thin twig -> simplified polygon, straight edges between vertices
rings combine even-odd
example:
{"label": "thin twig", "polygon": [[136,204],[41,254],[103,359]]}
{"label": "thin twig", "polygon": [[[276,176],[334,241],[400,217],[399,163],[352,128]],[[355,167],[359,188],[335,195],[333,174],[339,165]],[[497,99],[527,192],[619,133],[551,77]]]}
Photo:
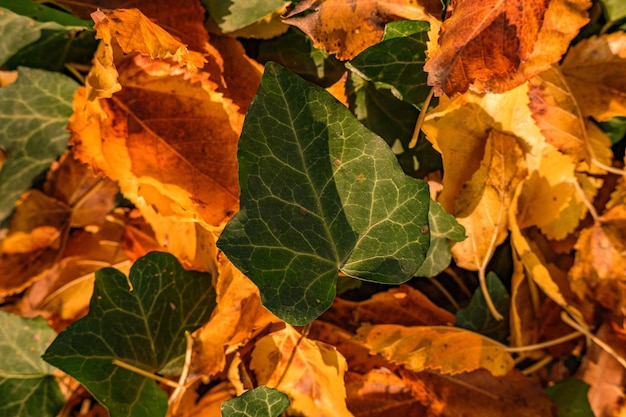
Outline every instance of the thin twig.
{"label": "thin twig", "polygon": [[424,102],[420,111],[414,130],[413,134],[408,146],[410,150],[415,147],[417,143],[421,129],[423,123],[429,107],[431,101],[434,94],[434,88],[431,88],[429,93]]}
{"label": "thin twig", "polygon": [[530,345],[522,346],[506,347],[505,350],[512,353],[517,353],[530,351],[537,350],[553,346],[575,339],[584,335],[579,331],[575,331],[564,336],[548,341],[540,343]]}
{"label": "thin twig", "polygon": [[146,377],[157,381],[174,388],[178,388],[179,384],[176,382],[155,374],[146,371],[134,366],[121,361],[117,359],[113,359],[112,363],[117,366]]}

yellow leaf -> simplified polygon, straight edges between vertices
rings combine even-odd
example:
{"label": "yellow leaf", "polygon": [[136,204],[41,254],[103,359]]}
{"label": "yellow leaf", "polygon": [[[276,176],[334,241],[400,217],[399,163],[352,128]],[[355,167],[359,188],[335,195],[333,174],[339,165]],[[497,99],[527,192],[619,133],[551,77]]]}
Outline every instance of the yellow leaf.
{"label": "yellow leaf", "polygon": [[347,369],[346,359],[333,347],[324,343],[308,339],[304,337],[300,340],[301,336],[293,327],[287,325],[285,329],[270,334],[256,342],[250,366],[255,373],[259,384],[273,387],[289,395],[291,402],[290,409],[299,414],[308,417],[352,417],[346,406],[346,390],[344,382],[344,375]]}
{"label": "yellow leaf", "polygon": [[506,375],[514,366],[514,361],[503,345],[476,333],[461,328],[441,326],[420,326],[408,327],[397,325],[363,325],[358,332],[357,339],[373,353],[380,354],[390,361],[401,365],[412,371],[434,370],[444,374],[455,374],[472,371],[481,368],[487,369],[494,375]]}
{"label": "yellow leaf", "polygon": [[605,121],[616,116],[626,116],[626,57],[626,34],[622,30],[613,33],[584,39],[572,47],[564,59],[561,68],[582,110],[584,116],[591,116],[599,121]]}
{"label": "yellow leaf", "polygon": [[456,243],[452,248],[452,254],[458,266],[471,270],[477,270],[485,266],[491,257],[496,247],[505,240],[508,234],[508,217],[507,212],[517,185],[526,176],[526,170],[521,149],[516,138],[492,129],[487,140],[483,158],[478,169],[474,173],[470,181],[465,183],[454,203],[454,214],[460,224],[464,226],[468,237],[463,241]]}

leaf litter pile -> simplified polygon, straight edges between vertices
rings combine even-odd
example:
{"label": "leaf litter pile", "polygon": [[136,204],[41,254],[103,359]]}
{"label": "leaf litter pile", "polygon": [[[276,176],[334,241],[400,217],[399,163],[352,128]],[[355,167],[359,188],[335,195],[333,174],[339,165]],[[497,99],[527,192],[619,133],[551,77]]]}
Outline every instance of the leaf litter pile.
{"label": "leaf litter pile", "polygon": [[456,0],[312,1],[254,0],[106,1],[65,1],[45,2],[0,0],[0,416],[210,417],[215,416],[522,416],[626,417],[626,30],[626,3],[620,0]]}

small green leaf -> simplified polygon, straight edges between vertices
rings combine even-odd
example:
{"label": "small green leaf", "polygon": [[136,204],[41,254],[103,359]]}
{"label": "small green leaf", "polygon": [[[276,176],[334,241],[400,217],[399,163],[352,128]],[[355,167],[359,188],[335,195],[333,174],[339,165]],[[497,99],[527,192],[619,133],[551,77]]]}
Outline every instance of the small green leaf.
{"label": "small green leaf", "polygon": [[445,211],[438,202],[431,201],[429,212],[430,238],[430,245],[425,260],[415,275],[421,277],[433,277],[439,274],[448,267],[451,261],[451,255],[449,241],[459,242],[466,238],[464,227],[457,222],[453,216]]}
{"label": "small green leaf", "polygon": [[219,0],[201,0],[207,6],[210,15],[217,23],[221,30],[225,33],[229,33],[243,28],[255,22],[278,9],[285,4],[285,0],[231,0],[227,1]]}
{"label": "small green leaf", "polygon": [[259,286],[264,305],[283,320],[293,324],[307,324],[329,307],[335,296],[338,269],[355,278],[382,283],[401,283],[411,278],[424,260],[429,244],[428,209],[430,200],[427,183],[404,175],[387,143],[359,123],[349,111],[324,90],[305,81],[276,64],[268,62],[258,93],[248,111],[239,144],[239,176],[241,191],[241,208],[222,233],[218,245],[233,263]]}
{"label": "small green leaf", "polygon": [[16,82],[0,89],[0,147],[8,153],[8,158],[4,163],[0,172],[0,222],[12,212],[15,203],[23,192],[31,186],[34,179],[48,168],[51,163],[66,149],[69,136],[66,126],[72,113],[71,101],[78,84],[71,79],[61,74],[26,68],[20,68],[18,78]]}
{"label": "small green leaf", "polygon": [[480,288],[476,289],[467,307],[458,311],[456,315],[455,326],[471,330],[500,341],[505,341],[509,333],[508,324],[508,317],[510,297],[506,289],[496,274],[490,271],[486,277],[486,285],[496,310],[504,316],[504,320],[497,320],[492,316],[486,303],[484,295]]}
{"label": "small green leaf", "polygon": [[164,253],[152,252],[136,261],[132,267],[128,278],[114,268],[105,268],[96,273],[95,285],[88,315],[72,324],[56,338],[43,357],[48,362],[56,366],[82,383],[108,410],[112,417],[156,417],[165,415],[167,408],[167,397],[154,380],[113,364],[115,359],[150,373],[163,373],[163,369],[180,360],[185,352],[185,331],[192,331],[207,321],[216,304],[216,294],[211,282],[211,274],[184,270],[173,255]]}
{"label": "small green leaf", "polygon": [[548,395],[558,407],[558,412],[557,417],[594,417],[594,414],[590,406],[588,398],[588,393],[590,386],[585,382],[579,379],[571,378],[559,382],[551,386],[546,389]]}
{"label": "small green leaf", "polygon": [[55,332],[42,318],[26,319],[0,310],[0,399],[0,415],[7,416],[34,417],[55,417],[66,402],[58,384],[52,374],[55,369],[41,359],[41,355],[56,336]]}
{"label": "small green leaf", "polygon": [[[375,83],[378,88],[389,88],[396,97],[413,105],[417,108],[421,108],[431,89],[427,84],[427,75],[423,70],[426,57],[425,54],[427,47],[429,25],[427,22],[413,21],[410,30],[407,21],[397,28],[391,23],[392,29],[387,30],[387,36],[381,42],[366,49],[348,63],[347,67],[364,78]],[[398,37],[400,33],[409,33],[409,35]]]}
{"label": "small green leaf", "polygon": [[605,122],[598,123],[600,127],[607,135],[611,141],[611,144],[614,145],[619,142],[626,137],[626,117],[614,117],[609,120]]}
{"label": "small green leaf", "polygon": [[326,88],[339,80],[345,72],[345,66],[333,56],[326,53],[320,49],[315,48],[311,39],[297,28],[290,26],[286,33],[276,38],[263,42],[259,45],[258,62],[264,63],[274,61],[291,71],[299,75],[308,81]]}
{"label": "small green leaf", "polygon": [[56,71],[63,71],[67,62],[89,63],[97,45],[93,30],[89,28],[94,24],[90,21],[78,19],[73,16],[27,0],[23,0],[19,2],[0,0],[0,65],[8,69],[12,70],[20,66],[27,66]]}
{"label": "small green leaf", "polygon": [[421,134],[415,148],[408,147],[412,137],[419,111],[413,106],[394,97],[390,90],[376,88],[373,83],[366,80],[354,73],[350,73],[347,84],[348,96],[350,107],[359,121],[369,129],[384,139],[395,154],[404,172],[408,175],[418,178],[422,178],[431,172],[442,169],[441,154],[433,149],[432,144]]}
{"label": "small green leaf", "polygon": [[605,13],[606,17],[609,22],[614,22],[626,17],[626,2],[623,0],[601,0]]}
{"label": "small green leaf", "polygon": [[287,395],[275,389],[261,386],[246,392],[240,396],[223,402],[221,406],[221,411],[222,417],[277,417],[290,406],[290,402]]}

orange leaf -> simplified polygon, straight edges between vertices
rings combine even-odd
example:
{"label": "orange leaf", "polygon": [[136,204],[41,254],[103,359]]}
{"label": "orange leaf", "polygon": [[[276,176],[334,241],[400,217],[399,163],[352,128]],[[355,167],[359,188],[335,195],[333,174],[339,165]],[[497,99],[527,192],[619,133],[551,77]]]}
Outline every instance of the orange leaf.
{"label": "orange leaf", "polygon": [[605,121],[616,116],[626,116],[626,79],[623,75],[626,71],[626,33],[619,31],[611,34],[596,36],[583,40],[572,47],[564,59],[561,68],[575,96],[584,116],[591,116],[599,121]]}
{"label": "orange leaf", "polygon": [[441,5],[437,0],[421,0],[417,2],[409,0],[387,0],[383,1],[363,0],[356,2],[349,0],[303,0],[284,16],[284,22],[297,27],[313,39],[315,48],[320,48],[331,54],[336,54],[338,58],[344,60],[353,58],[368,47],[380,42],[383,36],[385,24],[392,21],[401,20],[431,20],[440,15]]}
{"label": "orange leaf", "polygon": [[407,327],[396,325],[363,325],[358,332],[357,339],[365,346],[369,348],[372,353],[383,355],[387,360],[402,365],[408,369],[417,372],[425,370],[436,370],[444,374],[455,374],[472,371],[481,368],[487,369],[494,375],[506,375],[514,366],[514,360],[501,344],[478,334],[461,328],[441,326],[425,326]]}
{"label": "orange leaf", "polygon": [[352,416],[346,406],[346,390],[344,382],[344,375],[347,369],[346,360],[332,346],[303,337],[292,327],[288,325],[285,329],[273,333],[260,339],[255,345],[250,366],[254,370],[259,384],[271,386],[289,395],[291,402],[290,409],[306,417],[321,416],[346,417]]}
{"label": "orange leaf", "polygon": [[567,1],[563,0],[516,0],[512,1],[496,0],[466,1],[460,0],[450,4],[448,12],[449,16],[444,22],[439,36],[438,45],[430,54],[424,70],[429,73],[428,84],[434,86],[436,95],[446,94],[450,96],[467,91],[471,87],[480,92],[504,92],[516,86],[560,60],[570,41],[587,20],[585,10],[591,5],[588,0]]}

